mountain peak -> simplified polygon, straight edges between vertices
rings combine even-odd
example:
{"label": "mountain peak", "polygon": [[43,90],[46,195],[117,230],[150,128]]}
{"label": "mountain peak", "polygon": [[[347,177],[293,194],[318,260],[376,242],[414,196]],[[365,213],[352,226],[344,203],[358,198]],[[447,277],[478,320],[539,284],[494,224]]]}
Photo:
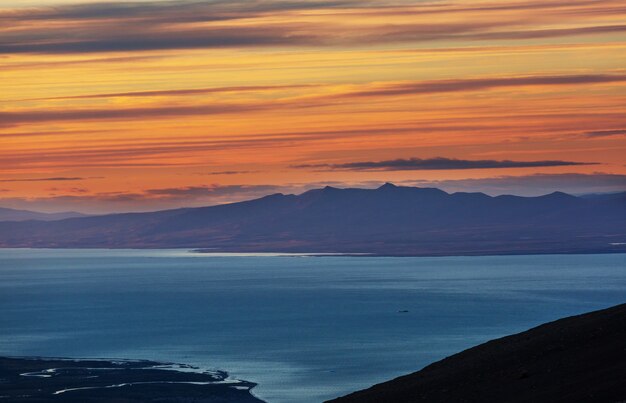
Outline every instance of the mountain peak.
{"label": "mountain peak", "polygon": [[560,191],[556,191],[549,194],[540,197],[551,199],[564,200],[572,199],[576,199],[576,197],[566,193]]}
{"label": "mountain peak", "polygon": [[342,189],[338,188],[328,185],[326,185],[320,190],[324,193],[327,193],[337,191]]}
{"label": "mountain peak", "polygon": [[398,188],[399,187],[393,184],[394,183],[387,182],[386,183],[379,187],[377,190],[394,190]]}

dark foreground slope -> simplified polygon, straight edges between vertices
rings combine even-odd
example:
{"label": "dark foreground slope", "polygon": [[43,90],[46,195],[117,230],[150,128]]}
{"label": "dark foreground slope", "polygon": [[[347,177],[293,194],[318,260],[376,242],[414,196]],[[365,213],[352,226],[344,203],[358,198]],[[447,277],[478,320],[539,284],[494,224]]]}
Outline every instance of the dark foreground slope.
{"label": "dark foreground slope", "polygon": [[213,251],[263,252],[332,252],[401,255],[454,255],[465,254],[626,252],[626,197],[617,194],[607,198],[584,199],[558,192],[539,197],[491,196],[480,193],[447,193],[437,189],[402,187],[387,184],[377,189],[340,189],[329,187],[309,191],[300,195],[277,194],[250,201],[210,207],[181,209],[149,213],[119,214],[54,221],[0,222],[0,247],[201,248]]}
{"label": "dark foreground slope", "polygon": [[430,365],[418,372],[392,380],[332,401],[334,403],[397,403],[420,402],[436,403],[477,402],[532,402],[536,403],[617,402],[626,401],[626,304],[603,310],[558,320],[515,335],[497,339],[467,350]]}
{"label": "dark foreground slope", "polygon": [[141,402],[200,403],[263,403],[249,392],[256,384],[245,381],[226,380],[227,374],[222,372],[195,372],[193,367],[139,360],[135,361],[121,360],[110,361],[102,360],[76,360],[45,358],[0,358],[0,401],[29,403],[40,402],[72,402],[81,403],[112,402],[137,403]]}

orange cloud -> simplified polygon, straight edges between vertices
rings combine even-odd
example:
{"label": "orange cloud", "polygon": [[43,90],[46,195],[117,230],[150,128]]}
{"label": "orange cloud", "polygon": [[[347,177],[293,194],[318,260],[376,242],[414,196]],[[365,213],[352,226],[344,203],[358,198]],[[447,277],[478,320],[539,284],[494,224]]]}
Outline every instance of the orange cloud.
{"label": "orange cloud", "polygon": [[[487,2],[452,1],[434,2],[372,0],[228,2],[162,1],[96,3],[66,0],[57,4],[50,0],[51,7],[0,8],[0,46],[2,91],[0,101],[0,180],[10,181],[12,198],[45,200],[50,185],[42,181],[11,181],[16,178],[79,178],[89,194],[72,193],[69,187],[56,190],[56,206],[82,196],[81,206],[98,205],[100,209],[118,197],[133,200],[117,209],[157,207],[153,200],[167,198],[169,207],[195,202],[192,193],[208,192],[203,173],[213,173],[221,188],[241,186],[279,186],[326,182],[359,184],[423,180],[432,183],[501,177],[502,165],[485,166],[468,178],[468,170],[299,169],[294,166],[332,166],[353,162],[409,161],[416,156],[427,162],[441,156],[458,161],[599,162],[608,175],[626,175],[626,113],[626,9],[620,0],[571,2],[526,0]],[[593,165],[528,164],[515,168],[518,175],[593,175]],[[180,197],[150,194],[149,189],[173,189]],[[213,196],[215,202],[232,199]]]}

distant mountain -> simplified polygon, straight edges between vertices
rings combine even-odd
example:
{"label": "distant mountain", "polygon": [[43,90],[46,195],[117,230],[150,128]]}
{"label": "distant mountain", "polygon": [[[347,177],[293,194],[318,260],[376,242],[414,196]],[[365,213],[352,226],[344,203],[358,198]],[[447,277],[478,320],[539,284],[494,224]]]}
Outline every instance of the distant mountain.
{"label": "distant mountain", "polygon": [[33,220],[50,221],[78,217],[86,217],[86,215],[80,213],[74,212],[46,213],[6,208],[0,207],[0,221],[18,221]]}
{"label": "distant mountain", "polygon": [[490,341],[430,365],[419,371],[328,402],[326,403],[395,403],[502,402],[519,403],[624,402],[626,398],[626,303],[611,308],[555,321],[518,334]]}
{"label": "distant mountain", "polygon": [[626,251],[626,203],[620,198],[585,199],[558,192],[538,197],[499,196],[493,197],[480,193],[448,193],[432,188],[399,187],[391,184],[386,184],[377,189],[341,189],[330,187],[312,190],[299,195],[276,194],[249,201],[209,207],[179,209],[147,213],[131,213],[67,219],[53,222],[26,222],[0,223],[0,247],[19,247],[201,248],[211,251],[342,252],[407,255],[511,254],[516,253],[581,253]]}
{"label": "distant mountain", "polygon": [[622,202],[626,203],[626,192],[613,192],[609,193],[597,193],[581,195],[580,197],[588,199],[599,200],[617,200],[617,201],[621,200]]}

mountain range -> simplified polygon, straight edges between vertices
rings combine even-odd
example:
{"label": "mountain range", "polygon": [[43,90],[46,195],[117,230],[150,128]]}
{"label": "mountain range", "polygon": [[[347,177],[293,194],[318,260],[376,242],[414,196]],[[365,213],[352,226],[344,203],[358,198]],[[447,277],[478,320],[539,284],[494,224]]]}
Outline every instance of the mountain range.
{"label": "mountain range", "polygon": [[76,212],[45,213],[26,210],[14,209],[0,207],[0,221],[20,221],[33,220],[50,221],[78,217],[84,217],[87,215]]}
{"label": "mountain range", "polygon": [[54,221],[24,221],[0,222],[0,247],[107,248],[193,248],[209,251],[231,252],[366,253],[385,255],[439,255],[626,252],[626,192],[592,197],[577,197],[559,192],[537,197],[503,196],[492,197],[482,193],[449,193],[433,188],[401,187],[388,183],[376,189],[323,187],[297,195],[275,194],[249,201],[206,207],[177,209],[145,213],[130,213],[71,218]]}

